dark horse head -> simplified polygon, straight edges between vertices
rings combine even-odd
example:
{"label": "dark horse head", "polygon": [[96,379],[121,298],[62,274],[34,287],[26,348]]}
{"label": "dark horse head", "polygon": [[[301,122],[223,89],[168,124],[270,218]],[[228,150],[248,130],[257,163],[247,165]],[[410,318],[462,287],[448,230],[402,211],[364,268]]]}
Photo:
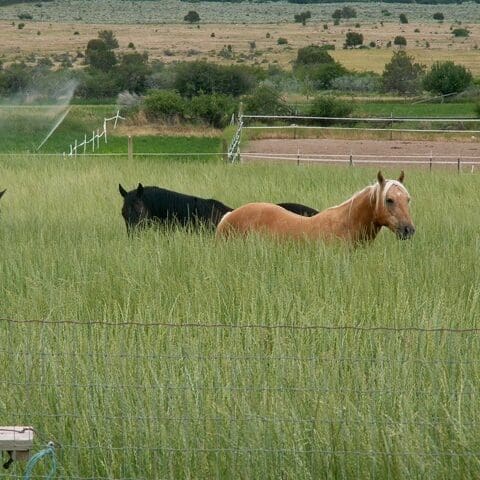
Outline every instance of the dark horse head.
{"label": "dark horse head", "polygon": [[128,231],[138,226],[152,222],[167,225],[193,226],[194,227],[204,226],[214,229],[225,213],[232,211],[231,208],[214,199],[206,199],[169,190],[153,186],[143,186],[140,182],[136,189],[128,192],[119,184],[119,190],[124,200],[122,212]]}

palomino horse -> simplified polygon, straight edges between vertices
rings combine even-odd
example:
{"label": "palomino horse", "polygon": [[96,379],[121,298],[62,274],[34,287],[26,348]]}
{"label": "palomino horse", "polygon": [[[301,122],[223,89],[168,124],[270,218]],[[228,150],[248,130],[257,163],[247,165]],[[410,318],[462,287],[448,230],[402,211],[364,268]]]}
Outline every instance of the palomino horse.
{"label": "palomino horse", "polygon": [[379,171],[376,183],[356,193],[352,197],[341,204],[327,209],[311,217],[305,217],[294,214],[270,203],[251,203],[240,207],[231,212],[224,215],[217,228],[217,236],[228,236],[232,234],[244,235],[250,232],[266,233],[276,237],[297,239],[302,238],[327,240],[341,239],[351,243],[360,243],[374,240],[380,230],[384,226],[395,232],[398,238],[405,239],[409,238],[416,232],[409,213],[410,195],[403,184],[404,172],[402,171],[398,180],[386,180]]}

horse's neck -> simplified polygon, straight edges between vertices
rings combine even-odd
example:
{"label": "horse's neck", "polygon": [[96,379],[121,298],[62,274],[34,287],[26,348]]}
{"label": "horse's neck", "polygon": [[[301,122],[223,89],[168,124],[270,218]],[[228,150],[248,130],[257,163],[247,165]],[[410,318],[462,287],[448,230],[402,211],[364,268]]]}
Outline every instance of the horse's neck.
{"label": "horse's neck", "polygon": [[337,221],[340,226],[348,232],[348,236],[353,240],[358,241],[369,241],[374,239],[377,235],[381,227],[376,223],[375,218],[377,194],[375,187],[367,187],[340,205],[331,209],[337,216]]}

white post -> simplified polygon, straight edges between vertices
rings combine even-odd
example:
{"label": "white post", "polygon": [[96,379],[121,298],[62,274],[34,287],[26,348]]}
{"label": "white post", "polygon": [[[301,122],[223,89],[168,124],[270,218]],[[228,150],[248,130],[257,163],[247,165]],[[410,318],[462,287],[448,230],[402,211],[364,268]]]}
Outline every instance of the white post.
{"label": "white post", "polygon": [[70,156],[74,155],[73,154],[73,148],[71,143],[70,145]]}
{"label": "white post", "polygon": [[106,118],[104,118],[104,133],[105,143],[107,143],[107,125]]}
{"label": "white post", "polygon": [[96,151],[95,150],[95,130],[93,130],[92,135],[92,152]]}
{"label": "white post", "polygon": [[99,148],[100,137],[99,134],[99,130],[97,127],[97,151]]}
{"label": "white post", "polygon": [[77,140],[75,140],[74,151],[74,155],[76,159],[77,153]]}
{"label": "white post", "polygon": [[117,110],[117,112],[114,123],[114,129],[116,128],[118,119],[119,117],[119,110]]}
{"label": "white post", "polygon": [[83,154],[85,155],[87,147],[87,134],[85,133],[84,137],[84,141],[83,143],[84,149]]}

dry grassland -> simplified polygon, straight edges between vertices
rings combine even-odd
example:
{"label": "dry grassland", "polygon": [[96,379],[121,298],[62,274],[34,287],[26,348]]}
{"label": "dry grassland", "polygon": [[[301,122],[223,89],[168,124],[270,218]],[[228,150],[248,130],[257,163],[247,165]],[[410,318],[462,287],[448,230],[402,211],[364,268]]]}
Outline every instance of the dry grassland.
{"label": "dry grassland", "polygon": [[[83,52],[89,39],[96,37],[99,30],[112,28],[120,43],[120,52],[128,51],[127,46],[132,41],[139,52],[147,51],[152,59],[159,59],[166,62],[200,59],[220,62],[254,64],[264,64],[277,63],[285,67],[289,66],[296,56],[297,49],[309,44],[335,44],[334,57],[348,68],[360,71],[370,70],[380,72],[391,56],[393,50],[384,46],[398,34],[407,38],[407,49],[419,62],[429,65],[434,61],[451,59],[468,67],[475,75],[480,75],[480,24],[461,25],[471,31],[469,38],[455,39],[451,33],[452,24],[412,23],[404,25],[397,23],[362,23],[359,29],[352,23],[333,26],[330,22],[327,31],[323,27],[323,23],[312,23],[304,27],[294,23],[272,24],[203,24],[199,27],[181,24],[157,24],[139,25],[27,22],[24,29],[20,30],[7,21],[0,21],[0,43],[3,60],[9,62],[29,55],[44,56],[68,52],[74,56],[77,51]],[[364,45],[374,41],[378,48],[347,50],[341,48],[348,30],[361,31],[364,36]],[[234,55],[232,59],[225,59],[218,55],[223,47],[231,44]],[[279,37],[288,39],[288,45],[282,47],[276,43]],[[255,49],[251,49],[250,42],[255,42]]]}

